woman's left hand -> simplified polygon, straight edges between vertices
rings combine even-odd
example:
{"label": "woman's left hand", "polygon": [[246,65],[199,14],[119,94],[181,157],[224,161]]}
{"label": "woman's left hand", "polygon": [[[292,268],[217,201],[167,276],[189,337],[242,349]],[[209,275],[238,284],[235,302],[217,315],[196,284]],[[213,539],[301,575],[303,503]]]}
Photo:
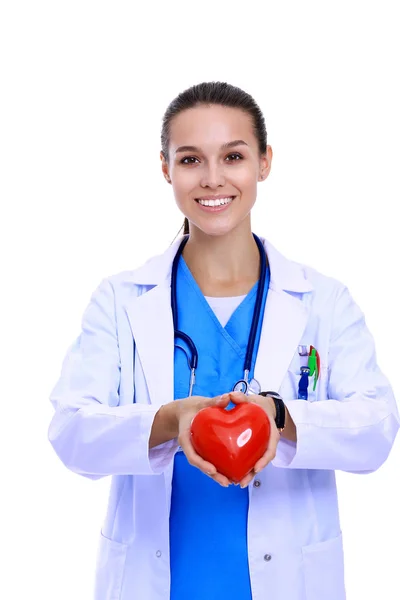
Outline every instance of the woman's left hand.
{"label": "woman's left hand", "polygon": [[276,416],[276,410],[274,401],[271,397],[267,397],[256,395],[247,396],[241,392],[230,392],[229,395],[231,401],[235,404],[240,404],[246,402],[254,402],[263,408],[269,418],[271,429],[269,443],[265,454],[258,460],[253,469],[248,475],[244,477],[240,484],[242,488],[247,487],[257,473],[267,466],[267,464],[275,458],[277,445],[280,438],[280,434],[276,426],[275,420]]}

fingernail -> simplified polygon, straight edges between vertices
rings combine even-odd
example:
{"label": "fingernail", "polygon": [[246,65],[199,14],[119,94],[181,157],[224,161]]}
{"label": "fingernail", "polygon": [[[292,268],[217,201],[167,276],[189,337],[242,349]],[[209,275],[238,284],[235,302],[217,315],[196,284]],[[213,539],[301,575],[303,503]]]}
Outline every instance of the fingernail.
{"label": "fingernail", "polygon": [[246,488],[248,485],[249,484],[242,484],[240,485],[241,489],[242,489]]}

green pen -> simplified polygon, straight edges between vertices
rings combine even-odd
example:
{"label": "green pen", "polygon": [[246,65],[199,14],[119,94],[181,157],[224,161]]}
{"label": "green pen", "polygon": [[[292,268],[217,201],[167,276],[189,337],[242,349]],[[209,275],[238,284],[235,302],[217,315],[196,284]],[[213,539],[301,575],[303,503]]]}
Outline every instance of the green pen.
{"label": "green pen", "polygon": [[308,363],[308,367],[310,370],[310,376],[314,375],[314,380],[313,391],[315,391],[319,375],[318,370],[317,358],[316,354],[316,350],[317,349],[313,348],[309,356]]}

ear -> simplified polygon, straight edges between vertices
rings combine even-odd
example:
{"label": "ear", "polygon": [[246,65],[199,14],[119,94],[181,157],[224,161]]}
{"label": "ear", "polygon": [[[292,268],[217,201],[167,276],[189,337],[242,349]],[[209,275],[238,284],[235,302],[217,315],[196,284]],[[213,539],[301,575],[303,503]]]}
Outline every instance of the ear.
{"label": "ear", "polygon": [[270,173],[273,154],[271,146],[267,146],[266,152],[261,156],[260,160],[260,164],[258,181],[262,181],[266,179]]}
{"label": "ear", "polygon": [[162,170],[164,177],[168,183],[171,183],[171,179],[169,173],[169,167],[164,154],[161,150],[160,155],[160,159],[162,163]]}

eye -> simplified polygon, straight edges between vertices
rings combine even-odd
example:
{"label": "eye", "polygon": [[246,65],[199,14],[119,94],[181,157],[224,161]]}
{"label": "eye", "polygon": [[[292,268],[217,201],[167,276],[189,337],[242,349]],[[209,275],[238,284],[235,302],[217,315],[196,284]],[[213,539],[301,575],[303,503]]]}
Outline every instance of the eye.
{"label": "eye", "polygon": [[[196,157],[192,156],[189,156],[185,157],[180,160],[180,164],[185,164],[187,165],[196,163],[194,162],[199,160]],[[233,159],[228,161],[229,162],[234,162],[238,160],[242,160],[243,156],[239,153],[231,153],[225,158],[230,159],[233,157]]]}
{"label": "eye", "polygon": [[[180,164],[195,164],[191,161],[193,160],[193,161],[198,160],[195,157],[191,156],[187,157],[184,157],[184,158],[180,160]],[[190,161],[191,162],[184,162],[186,161]]]}
{"label": "eye", "polygon": [[[235,161],[238,160],[244,159],[243,158],[243,156],[241,154],[237,153],[232,153],[228,155],[227,158],[230,157],[237,157],[233,160]],[[232,161],[230,161],[228,162],[234,162]]]}

